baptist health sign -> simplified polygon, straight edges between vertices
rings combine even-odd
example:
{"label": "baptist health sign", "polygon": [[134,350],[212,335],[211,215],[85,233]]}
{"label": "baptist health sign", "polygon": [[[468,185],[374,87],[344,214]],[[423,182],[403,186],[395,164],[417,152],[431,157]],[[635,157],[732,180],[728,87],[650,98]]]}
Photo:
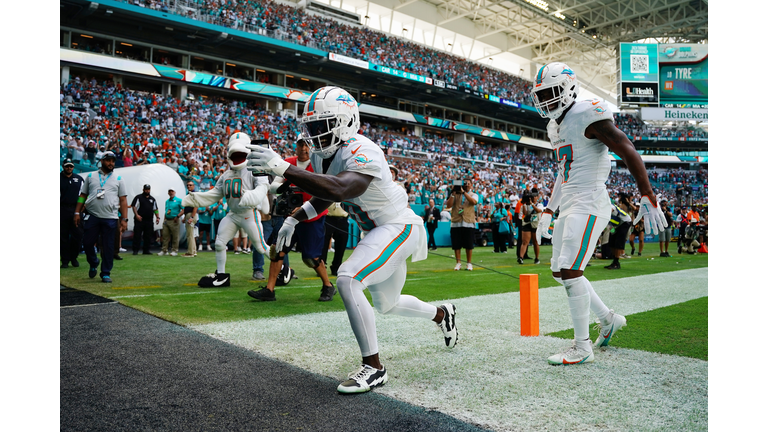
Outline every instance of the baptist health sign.
{"label": "baptist health sign", "polygon": [[708,109],[669,108],[641,108],[641,117],[643,121],[653,120],[666,121],[708,121]]}

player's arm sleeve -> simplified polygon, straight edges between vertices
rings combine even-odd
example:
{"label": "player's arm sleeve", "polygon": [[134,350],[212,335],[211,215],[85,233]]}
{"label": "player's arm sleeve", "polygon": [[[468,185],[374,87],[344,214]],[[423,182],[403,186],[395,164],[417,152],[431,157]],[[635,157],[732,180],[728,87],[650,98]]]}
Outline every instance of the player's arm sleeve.
{"label": "player's arm sleeve", "polygon": [[559,207],[562,196],[562,189],[561,187],[563,178],[559,169],[555,180],[550,199],[546,207],[548,209],[554,213],[557,209]]}
{"label": "player's arm sleeve", "polygon": [[202,207],[214,204],[220,200],[223,196],[223,192],[218,188],[213,189],[205,192],[195,192],[185,196],[182,202],[182,207]]}

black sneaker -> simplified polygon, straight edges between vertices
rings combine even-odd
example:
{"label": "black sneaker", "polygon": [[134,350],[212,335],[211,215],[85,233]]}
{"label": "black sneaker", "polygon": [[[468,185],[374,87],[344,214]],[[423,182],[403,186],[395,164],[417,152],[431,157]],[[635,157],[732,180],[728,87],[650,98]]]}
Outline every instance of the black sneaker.
{"label": "black sneaker", "polygon": [[638,256],[641,256],[641,254],[642,253],[638,252]]}
{"label": "black sneaker", "polygon": [[77,267],[75,268],[79,267],[80,264],[79,263],[76,259],[72,260],[71,263],[72,267]]}
{"label": "black sneaker", "polygon": [[266,286],[261,286],[258,291],[254,290],[250,290],[247,294],[251,297],[258,300],[265,301],[274,301],[276,300],[274,291],[271,291],[266,288]]}
{"label": "black sneaker", "polygon": [[153,255],[151,252],[147,251],[146,251],[141,254],[145,255]]}
{"label": "black sneaker", "polygon": [[604,267],[604,268],[610,270],[621,269],[620,264],[613,264],[609,265]]}
{"label": "black sneaker", "polygon": [[283,269],[282,269],[277,278],[276,282],[276,286],[283,286],[288,285],[295,276],[295,271],[291,268],[284,265]]}
{"label": "black sneaker", "polygon": [[230,273],[223,273],[219,274],[215,272],[202,277],[198,282],[198,286],[203,288],[207,288],[230,287]]}
{"label": "black sneaker", "polygon": [[132,255],[133,254],[134,255],[138,255],[138,251],[133,251]]}
{"label": "black sneaker", "polygon": [[321,294],[318,301],[322,301],[323,302],[328,301],[332,301],[334,295],[336,291],[335,287],[332,282],[330,286],[323,286],[321,290]]}
{"label": "black sneaker", "polygon": [[60,267],[62,269],[68,268],[68,263],[62,263]]}
{"label": "black sneaker", "polygon": [[539,259],[537,257],[534,262],[534,264],[539,264],[541,263]]}
{"label": "black sneaker", "polygon": [[629,255],[633,255],[635,254],[635,250],[633,247],[631,250],[631,254]]}
{"label": "black sneaker", "polygon": [[522,258],[518,257],[517,260],[518,264],[524,264],[524,262]]}
{"label": "black sneaker", "polygon": [[123,258],[118,255],[114,255],[113,258],[115,260],[123,260]]}
{"label": "black sneaker", "polygon": [[97,267],[91,267],[88,274],[89,278],[94,278],[97,274],[98,270]]}
{"label": "black sneaker", "polygon": [[379,370],[368,365],[362,365],[358,370],[348,375],[349,379],[341,383],[337,388],[338,392],[347,394],[352,393],[361,393],[369,391],[373,388],[384,384],[388,381],[388,377],[386,369]]}
{"label": "black sneaker", "polygon": [[112,283],[112,281],[109,275],[104,275],[106,276],[102,276],[102,282],[105,283]]}

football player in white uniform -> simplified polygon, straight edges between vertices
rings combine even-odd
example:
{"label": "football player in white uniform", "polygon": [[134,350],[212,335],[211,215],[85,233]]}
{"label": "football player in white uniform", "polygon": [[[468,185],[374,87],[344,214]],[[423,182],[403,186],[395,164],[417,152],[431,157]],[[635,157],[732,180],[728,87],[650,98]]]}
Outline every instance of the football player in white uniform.
{"label": "football player in white uniform", "polygon": [[276,241],[278,251],[288,244],[299,221],[314,217],[335,202],[339,202],[366,233],[349,258],[338,269],[337,287],[345,306],[352,329],[362,353],[362,366],[336,388],[340,393],[362,393],[387,382],[389,376],[380,361],[373,309],[364,294],[366,288],[370,291],[374,306],[379,313],[431,319],[443,330],[447,347],[453,347],[458,339],[455,323],[456,308],[451,303],[436,307],[409,295],[401,295],[406,276],[406,259],[411,255],[414,262],[427,258],[427,238],[422,219],[409,208],[406,192],[393,181],[383,152],[377,144],[357,133],[360,125],[357,102],[344,89],[328,86],[315,91],[306,104],[301,118],[302,138],[310,143],[313,172],[298,168],[286,162],[270,149],[251,145],[247,169],[257,172],[264,172],[285,178],[313,197],[283,223]]}
{"label": "football player in white uniform", "polygon": [[539,222],[537,236],[551,237],[547,232],[553,212],[560,207],[559,219],[552,234],[553,252],[551,268],[554,279],[565,286],[574,328],[575,341],[571,347],[548,358],[550,364],[559,365],[580,364],[594,361],[593,347],[589,339],[589,309],[596,314],[600,322],[600,332],[594,347],[607,346],[615,332],[626,325],[626,318],[608,309],[595,292],[589,281],[583,275],[583,271],[592,255],[598,237],[610,219],[611,205],[606,185],[610,170],[609,149],[623,159],[636,181],[642,198],[635,224],[644,216],[646,232],[658,233],[666,224],[649,181],[643,162],[630,140],[614,125],[611,111],[598,100],[575,101],[579,88],[575,73],[565,64],[557,62],[545,65],[538,72],[532,92],[535,107],[542,117],[550,119],[547,129],[559,166],[551,198]]}
{"label": "football player in white uniform", "polygon": [[225,272],[226,260],[226,245],[234,236],[237,230],[241,228],[245,230],[259,253],[266,253],[268,247],[263,235],[260,212],[254,209],[269,213],[269,202],[267,198],[269,183],[266,176],[254,177],[252,173],[244,169],[247,163],[246,159],[251,141],[247,133],[237,132],[230,136],[228,144],[228,162],[231,168],[220,176],[213,189],[205,192],[190,192],[182,201],[183,206],[206,207],[218,202],[221,198],[225,198],[230,211],[221,221],[217,230],[215,244],[217,268],[215,272],[202,277],[198,283],[199,287],[223,287],[230,286],[230,275]]}

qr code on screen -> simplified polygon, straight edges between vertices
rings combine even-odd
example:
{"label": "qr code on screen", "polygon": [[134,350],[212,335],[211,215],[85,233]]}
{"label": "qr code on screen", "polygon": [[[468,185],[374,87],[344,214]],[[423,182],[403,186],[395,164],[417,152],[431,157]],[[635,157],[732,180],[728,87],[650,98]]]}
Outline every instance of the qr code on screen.
{"label": "qr code on screen", "polygon": [[647,55],[631,55],[631,73],[649,73],[649,63]]}

